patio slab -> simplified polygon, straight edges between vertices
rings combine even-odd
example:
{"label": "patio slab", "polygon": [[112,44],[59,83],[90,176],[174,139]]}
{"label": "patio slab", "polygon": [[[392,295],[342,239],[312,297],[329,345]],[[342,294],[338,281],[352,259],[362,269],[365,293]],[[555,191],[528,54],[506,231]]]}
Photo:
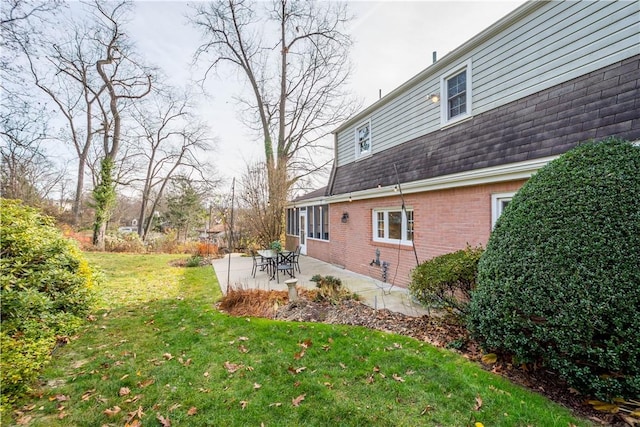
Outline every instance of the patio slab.
{"label": "patio slab", "polygon": [[[309,279],[317,273],[324,276],[330,275],[341,279],[343,286],[361,297],[362,302],[376,309],[386,309],[412,316],[420,316],[429,314],[429,310],[413,300],[406,289],[383,282],[307,256],[301,255],[299,260],[301,273],[296,273],[298,285],[310,289],[315,288],[315,283]],[[212,265],[221,287],[222,293],[226,293],[227,287],[247,289],[280,290],[288,290],[284,282],[288,277],[280,277],[280,284],[275,280],[269,280],[267,273],[258,271],[254,279],[251,275],[253,258],[239,254],[231,254],[219,259],[212,260]]]}

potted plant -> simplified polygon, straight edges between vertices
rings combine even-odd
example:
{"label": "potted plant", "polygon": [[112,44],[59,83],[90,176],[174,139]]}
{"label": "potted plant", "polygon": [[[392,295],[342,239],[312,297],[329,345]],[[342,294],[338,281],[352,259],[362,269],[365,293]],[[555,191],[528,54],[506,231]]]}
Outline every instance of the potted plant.
{"label": "potted plant", "polygon": [[272,243],[271,241],[270,248],[273,250],[278,253],[282,252],[282,246],[280,241],[273,241]]}

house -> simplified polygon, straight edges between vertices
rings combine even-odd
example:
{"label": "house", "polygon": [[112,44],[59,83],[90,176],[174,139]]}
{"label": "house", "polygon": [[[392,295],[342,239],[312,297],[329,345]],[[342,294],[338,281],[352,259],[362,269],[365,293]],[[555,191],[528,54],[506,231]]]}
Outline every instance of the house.
{"label": "house", "polygon": [[287,212],[287,246],[299,246],[308,255],[399,286],[407,286],[416,263],[458,249],[487,243],[494,222],[516,191],[537,170],[582,141],[615,135],[630,140],[640,140],[640,3],[636,1],[535,1],[527,2],[334,130],[334,163],[327,187],[292,201]]}

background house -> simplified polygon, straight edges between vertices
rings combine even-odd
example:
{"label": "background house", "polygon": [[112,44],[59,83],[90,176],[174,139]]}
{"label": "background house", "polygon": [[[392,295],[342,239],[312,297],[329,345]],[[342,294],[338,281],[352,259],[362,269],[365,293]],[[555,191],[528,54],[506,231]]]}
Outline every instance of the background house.
{"label": "background house", "polygon": [[470,245],[486,244],[493,224],[512,196],[535,171],[580,142],[614,135],[631,140],[640,139],[640,3],[629,1],[535,1],[527,2],[336,129],[334,166],[327,187],[293,201],[287,215],[288,246],[301,245],[305,254],[405,287],[417,262]]}

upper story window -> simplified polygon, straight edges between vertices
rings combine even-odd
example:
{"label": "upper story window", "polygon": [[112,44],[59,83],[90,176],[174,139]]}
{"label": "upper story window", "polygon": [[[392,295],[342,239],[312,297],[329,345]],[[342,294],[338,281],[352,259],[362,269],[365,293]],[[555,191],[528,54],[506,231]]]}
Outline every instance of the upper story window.
{"label": "upper story window", "polygon": [[377,209],[373,211],[373,240],[378,242],[395,243],[410,245],[414,236],[414,223],[413,210],[409,209],[403,211],[401,208],[393,208],[391,209]]}
{"label": "upper story window", "polygon": [[492,209],[492,213],[491,217],[492,221],[492,230],[495,226],[496,222],[507,206],[511,201],[515,194],[513,191],[508,193],[496,193],[491,195],[492,203],[491,202]]}
{"label": "upper story window", "polygon": [[441,77],[441,122],[443,125],[471,116],[472,87],[471,70],[471,61],[469,60],[463,65],[453,69]]}
{"label": "upper story window", "polygon": [[356,151],[356,158],[362,157],[371,154],[372,141],[371,140],[371,124],[370,120],[357,127],[355,131]]}

